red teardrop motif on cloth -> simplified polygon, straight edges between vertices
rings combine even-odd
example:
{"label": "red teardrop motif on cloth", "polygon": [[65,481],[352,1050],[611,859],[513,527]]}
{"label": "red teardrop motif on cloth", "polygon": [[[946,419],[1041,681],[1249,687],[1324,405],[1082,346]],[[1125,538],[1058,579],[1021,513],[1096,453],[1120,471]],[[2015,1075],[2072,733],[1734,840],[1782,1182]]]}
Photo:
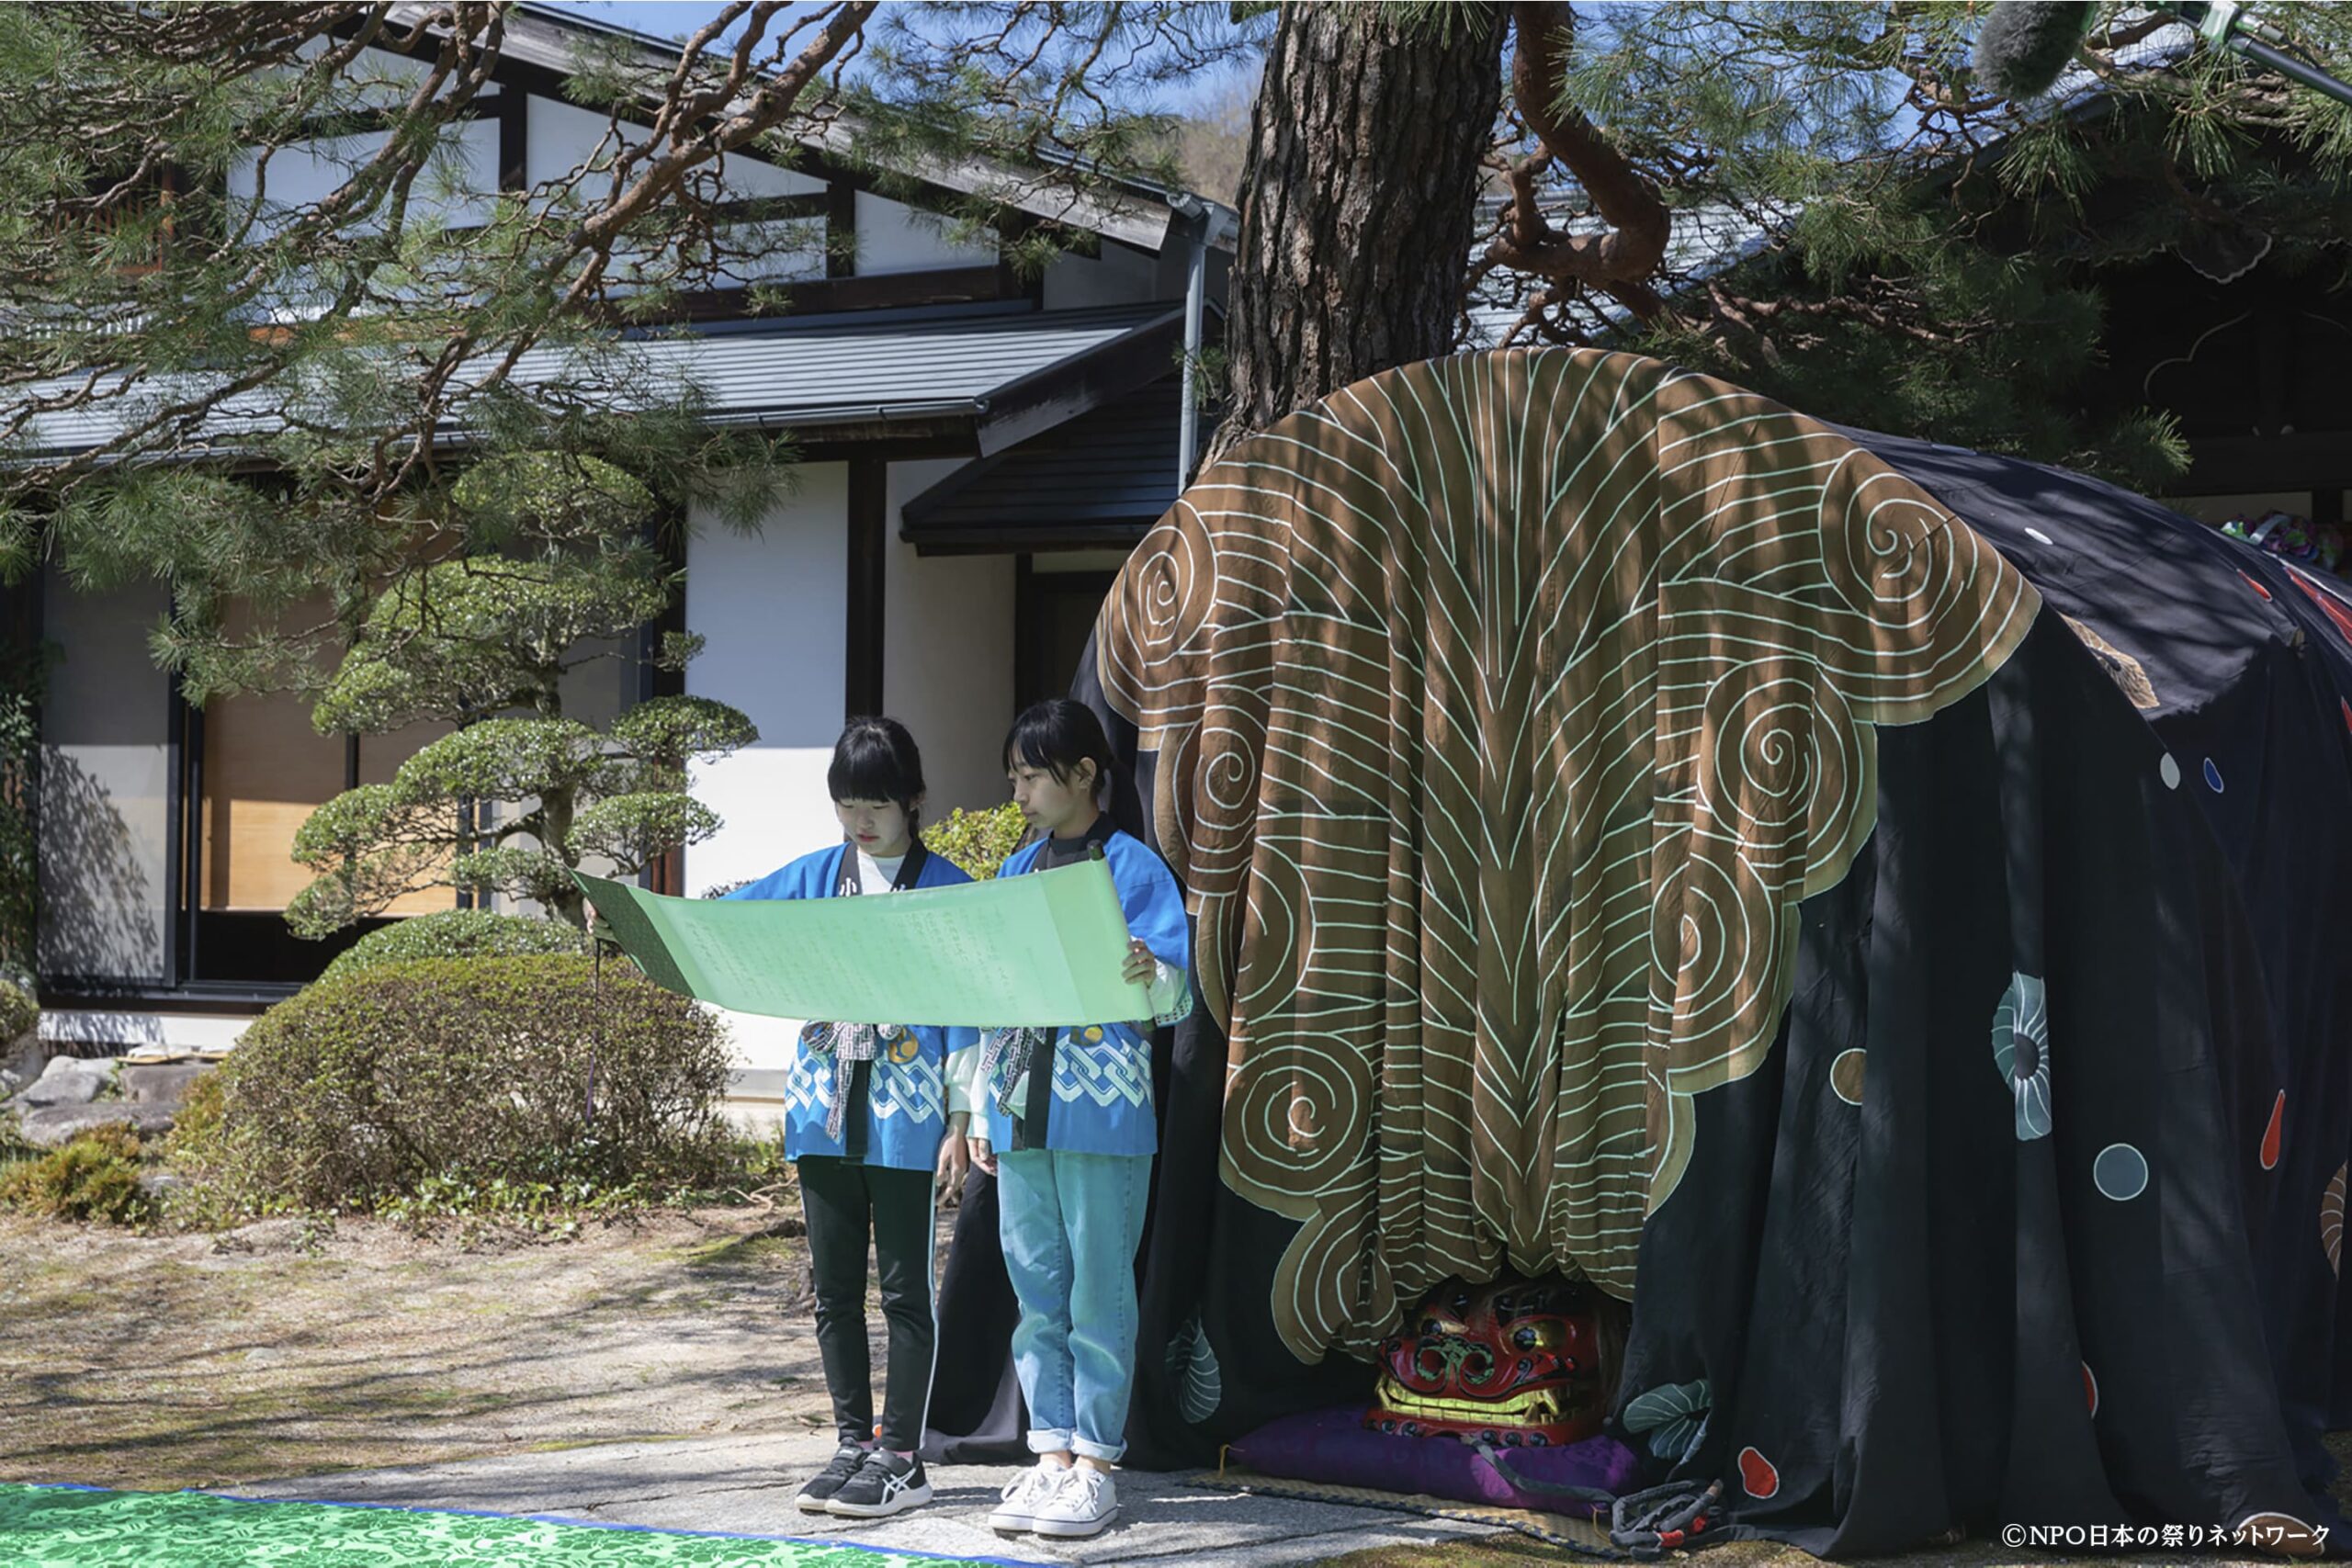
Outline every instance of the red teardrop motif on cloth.
{"label": "red teardrop motif on cloth", "polygon": [[2290,579],[2302,592],[2315,604],[2347,640],[2352,640],[2352,613],[2334,597],[2316,587],[2304,573],[2290,565],[2286,568]]}
{"label": "red teardrop motif on cloth", "polygon": [[1737,1458],[1744,1488],[1751,1497],[1768,1499],[1778,1492],[1780,1479],[1776,1468],[1753,1446],[1743,1449]]}
{"label": "red teardrop motif on cloth", "polygon": [[2260,1146],[2260,1163],[2265,1171],[2275,1168],[2280,1156],[2283,1124],[2284,1091],[2278,1093],[2267,1126]]}

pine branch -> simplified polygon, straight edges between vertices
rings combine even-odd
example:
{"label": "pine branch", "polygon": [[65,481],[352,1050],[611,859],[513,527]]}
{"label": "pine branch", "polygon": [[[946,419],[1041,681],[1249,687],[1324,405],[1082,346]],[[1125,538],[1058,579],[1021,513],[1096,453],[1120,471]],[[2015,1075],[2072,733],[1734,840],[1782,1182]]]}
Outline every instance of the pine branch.
{"label": "pine branch", "polygon": [[[1669,215],[1655,186],[1640,175],[1581,112],[1564,102],[1563,57],[1574,36],[1572,7],[1555,0],[1522,0],[1511,7],[1517,42],[1510,75],[1517,111],[1542,142],[1541,152],[1510,161],[1506,172],[1512,197],[1509,219],[1487,252],[1497,263],[1559,285],[1575,284],[1603,289],[1642,321],[1655,319],[1665,307],[1649,281],[1663,261],[1671,227]],[[1554,230],[1541,209],[1537,176],[1556,158],[1586,191],[1611,230],[1600,235],[1568,235]]]}

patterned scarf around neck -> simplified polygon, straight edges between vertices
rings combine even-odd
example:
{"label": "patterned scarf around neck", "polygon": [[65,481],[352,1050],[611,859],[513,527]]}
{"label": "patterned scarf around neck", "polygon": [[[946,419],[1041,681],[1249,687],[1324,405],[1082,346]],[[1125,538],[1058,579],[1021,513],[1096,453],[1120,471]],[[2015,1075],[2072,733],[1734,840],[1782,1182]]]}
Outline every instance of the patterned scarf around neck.
{"label": "patterned scarf around neck", "polygon": [[982,1049],[979,1070],[980,1081],[995,1086],[994,1100],[1000,1111],[1013,1115],[1015,1093],[1048,1035],[1048,1031],[1041,1027],[1018,1026],[981,1031]]}
{"label": "patterned scarf around neck", "polygon": [[814,1021],[806,1024],[800,1033],[801,1044],[814,1056],[831,1055],[834,1060],[834,1074],[826,1117],[827,1138],[841,1142],[846,1125],[846,1112],[858,1065],[876,1059],[886,1030],[881,1025]]}
{"label": "patterned scarf around neck", "polygon": [[[811,1055],[833,1057],[834,1076],[828,1105],[826,1123],[827,1138],[838,1143],[843,1138],[848,1106],[859,1065],[877,1059],[883,1041],[898,1032],[897,1026],[814,1021],[805,1024],[800,1034],[801,1044]],[[836,896],[855,896],[862,893],[860,853],[854,845],[845,845],[835,890]],[[893,883],[892,892],[915,885],[928,852],[919,840],[911,842]]]}
{"label": "patterned scarf around neck", "polygon": [[[979,1071],[981,1083],[995,1085],[994,1100],[1000,1111],[1013,1115],[1016,1092],[1054,1031],[1032,1025],[981,1030],[982,1052]],[[1025,870],[1037,871],[1075,863],[1088,858],[1103,858],[1103,846],[1115,827],[1107,813],[1099,813],[1092,827],[1076,840],[1046,839]]]}

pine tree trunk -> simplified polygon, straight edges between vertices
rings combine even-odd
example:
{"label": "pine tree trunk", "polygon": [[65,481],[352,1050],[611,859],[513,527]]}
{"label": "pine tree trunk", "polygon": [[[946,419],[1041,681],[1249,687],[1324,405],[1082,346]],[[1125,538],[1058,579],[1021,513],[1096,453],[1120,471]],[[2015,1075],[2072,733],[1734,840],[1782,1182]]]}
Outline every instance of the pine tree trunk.
{"label": "pine tree trunk", "polygon": [[1501,89],[1500,22],[1488,6],[1452,6],[1442,25],[1398,20],[1386,6],[1292,3],[1283,6],[1253,112],[1226,333],[1231,405],[1208,456],[1336,389],[1381,370],[1449,351],[1467,272],[1480,160],[1490,144]]}

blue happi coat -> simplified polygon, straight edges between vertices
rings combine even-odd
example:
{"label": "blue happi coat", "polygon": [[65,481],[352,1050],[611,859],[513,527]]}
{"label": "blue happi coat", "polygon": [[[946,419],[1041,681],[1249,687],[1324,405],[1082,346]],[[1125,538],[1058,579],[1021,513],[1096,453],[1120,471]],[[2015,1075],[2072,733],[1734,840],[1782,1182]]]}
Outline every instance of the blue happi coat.
{"label": "blue happi coat", "polygon": [[[1157,1020],[1113,1021],[1056,1032],[1052,1063],[1052,1103],[1046,1117],[1043,1147],[1064,1152],[1146,1156],[1157,1152],[1150,1033],[1154,1022],[1174,1022],[1190,1010],[1189,936],[1182,894],[1171,872],[1155,852],[1125,831],[1111,828],[1100,840],[1130,936],[1140,938],[1171,975]],[[1001,1065],[994,1080],[978,1085],[976,1117],[999,1153],[1016,1147],[1012,1118],[1023,1104],[1007,1111],[997,1104],[1007,1070]],[[999,876],[1020,875],[1033,869],[1045,843],[1044,840],[1020,849],[1002,864]]]}
{"label": "blue happi coat", "polygon": [[[886,1030],[882,1051],[871,1064],[864,1106],[867,1135],[863,1158],[868,1164],[905,1169],[933,1170],[950,1111],[971,1109],[966,1101],[971,1071],[977,1068],[978,1033],[968,1028],[918,1025]],[[837,1066],[831,1055],[811,1052],[797,1039],[786,1085],[786,1138],[787,1157],[845,1155],[843,1141],[828,1136],[827,1120]],[[731,899],[810,898],[837,896],[849,845],[844,842],[801,857],[768,875],[724,896]],[[969,883],[969,874],[937,852],[928,853],[912,886],[919,889]]]}

